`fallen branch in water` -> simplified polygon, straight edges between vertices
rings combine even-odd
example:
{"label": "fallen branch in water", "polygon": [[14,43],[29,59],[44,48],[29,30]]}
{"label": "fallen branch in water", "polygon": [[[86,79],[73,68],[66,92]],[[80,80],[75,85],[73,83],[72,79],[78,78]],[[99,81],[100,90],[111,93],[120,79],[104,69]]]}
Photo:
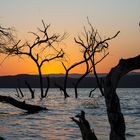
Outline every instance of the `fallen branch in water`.
{"label": "fallen branch in water", "polygon": [[47,110],[47,108],[36,105],[33,105],[25,103],[25,101],[22,102],[15,99],[11,97],[5,96],[0,95],[0,102],[7,103],[12,105],[20,109],[25,110],[29,113],[35,113],[39,111],[46,110]]}

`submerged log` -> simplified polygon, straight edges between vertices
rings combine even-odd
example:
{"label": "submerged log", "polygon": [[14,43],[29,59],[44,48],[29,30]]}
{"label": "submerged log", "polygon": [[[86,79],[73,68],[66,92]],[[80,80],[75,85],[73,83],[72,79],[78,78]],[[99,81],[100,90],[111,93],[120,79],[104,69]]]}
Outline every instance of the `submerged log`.
{"label": "submerged log", "polygon": [[127,59],[121,59],[118,64],[118,65],[111,69],[111,70],[107,76],[106,77],[104,83],[104,94],[107,110],[108,117],[111,129],[110,136],[110,140],[125,140],[125,130],[126,130],[124,118],[122,113],[121,110],[119,98],[117,95],[116,90],[118,84],[121,77],[128,73],[129,72],[133,70],[140,69],[140,55],[135,57]]}
{"label": "submerged log", "polygon": [[0,102],[7,103],[12,105],[20,109],[25,110],[29,113],[35,113],[39,111],[46,110],[47,110],[47,108],[36,105],[33,105],[25,103],[25,101],[22,102],[17,100],[13,98],[8,96],[4,96],[0,95]]}
{"label": "submerged log", "polygon": [[98,140],[94,132],[90,127],[90,125],[88,121],[86,120],[85,116],[85,112],[83,111],[80,112],[82,113],[75,116],[76,117],[80,119],[78,120],[73,117],[71,119],[79,126],[82,136],[83,140]]}

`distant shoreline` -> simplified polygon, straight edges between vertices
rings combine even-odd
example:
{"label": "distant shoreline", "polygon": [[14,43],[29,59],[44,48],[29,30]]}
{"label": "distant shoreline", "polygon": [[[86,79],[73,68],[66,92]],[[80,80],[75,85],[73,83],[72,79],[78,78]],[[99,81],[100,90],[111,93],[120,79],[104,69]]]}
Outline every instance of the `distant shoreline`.
{"label": "distant shoreline", "polygon": [[[28,81],[33,88],[39,88],[39,79],[38,75],[34,75],[22,74],[21,75],[9,76],[0,76],[0,88],[16,88],[20,86],[22,88],[26,88],[25,81]],[[130,73],[122,78],[118,86],[120,88],[140,88],[140,73]],[[92,76],[94,75],[90,75],[83,79],[79,85],[79,88],[92,88],[96,87],[96,79]],[[50,79],[50,88],[56,88],[55,86],[55,82],[56,83],[60,85],[63,86],[64,80],[64,75],[62,74],[51,74],[53,75],[49,75]],[[67,87],[69,88],[73,88],[73,83],[74,83],[78,80],[76,79],[82,75],[80,74],[70,74],[68,79],[68,83]],[[47,87],[47,82],[45,74],[43,77],[44,87]],[[99,74],[100,79],[101,77],[104,78],[106,74]]]}

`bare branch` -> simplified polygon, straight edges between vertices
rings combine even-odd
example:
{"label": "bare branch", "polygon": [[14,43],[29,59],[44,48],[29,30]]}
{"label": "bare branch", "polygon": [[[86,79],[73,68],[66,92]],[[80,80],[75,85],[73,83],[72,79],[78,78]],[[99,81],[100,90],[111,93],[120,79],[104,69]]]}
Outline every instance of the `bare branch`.
{"label": "bare branch", "polygon": [[41,61],[43,62],[40,63],[40,67],[46,62],[48,62],[58,58],[63,58],[64,54],[63,50],[61,49],[59,53],[57,54],[55,54],[57,55],[51,58],[48,58],[47,60],[47,58]]}
{"label": "bare branch", "polygon": [[65,71],[67,71],[67,69],[64,63],[62,61],[63,68],[64,66]]}
{"label": "bare branch", "polygon": [[[89,96],[90,97],[93,97],[92,93],[93,92],[97,89],[97,85],[95,88],[90,91]],[[91,95],[92,95],[92,96],[91,96]]]}
{"label": "bare branch", "polygon": [[109,55],[109,52],[105,54],[101,59],[94,63],[96,64],[93,65],[97,65],[99,63],[105,58]]}
{"label": "bare branch", "polygon": [[[50,24],[46,25],[42,19],[42,23],[43,27],[42,29],[38,28],[39,32],[40,33],[30,32],[29,33],[33,34],[34,38],[35,39],[31,42],[27,41],[23,44],[21,44],[21,40],[20,40],[17,42],[12,43],[12,45],[2,45],[0,44],[0,52],[9,56],[20,56],[18,57],[24,56],[28,56],[36,65],[38,70],[40,82],[41,95],[42,99],[44,97],[43,84],[42,71],[42,67],[46,61],[47,62],[60,58],[63,58],[64,54],[63,50],[61,49],[56,48],[55,44],[56,45],[57,45],[64,39],[66,34],[62,35],[54,33],[52,34],[49,33]],[[2,28],[0,28],[0,38],[2,33],[2,35],[7,37],[11,37],[11,32],[6,32],[6,30]],[[47,49],[51,49],[52,54],[53,53],[52,57],[49,56],[48,51]],[[3,43],[3,42],[0,41],[0,43]],[[4,30],[1,30],[2,29]]]}
{"label": "bare branch", "polygon": [[[103,40],[102,39],[100,35],[97,30],[94,29],[90,22],[88,18],[87,19],[89,27],[89,30],[87,30],[84,26],[84,33],[82,34],[84,37],[85,38],[81,38],[79,35],[76,40],[76,38],[74,38],[75,43],[76,43],[81,46],[83,51],[82,51],[84,59],[76,63],[75,63],[68,68],[66,69],[65,67],[65,69],[67,73],[68,74],[70,70],[79,65],[86,63],[86,70],[84,74],[78,79],[75,85],[75,94],[77,98],[78,92],[77,94],[77,89],[78,85],[83,78],[93,70],[95,74],[95,76],[97,80],[98,85],[100,88],[102,95],[103,93],[102,88],[98,78],[97,73],[95,67],[95,65],[101,62],[105,58],[109,55],[109,53],[105,53],[109,46],[107,41],[108,41],[116,37],[120,32],[119,30],[114,36],[107,38]],[[103,57],[95,62],[95,60],[94,60],[97,53],[102,53],[103,51]],[[88,62],[91,62],[91,66],[90,68]],[[66,82],[65,84],[64,82],[65,86],[63,87],[66,87]],[[65,78],[65,82],[66,80],[68,78]]]}

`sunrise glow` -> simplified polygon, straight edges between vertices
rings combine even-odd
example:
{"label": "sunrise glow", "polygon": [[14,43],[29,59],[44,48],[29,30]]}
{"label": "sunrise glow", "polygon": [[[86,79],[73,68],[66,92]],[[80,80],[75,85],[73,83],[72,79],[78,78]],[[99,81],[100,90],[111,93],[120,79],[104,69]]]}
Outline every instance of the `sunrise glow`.
{"label": "sunrise glow", "polygon": [[[104,73],[108,72],[111,68],[117,64],[120,58],[126,58],[130,57],[135,56],[140,53],[140,43],[139,39],[140,33],[140,29],[138,25],[140,20],[140,16],[139,15],[140,11],[139,4],[140,6],[140,1],[136,0],[132,1],[132,0],[123,1],[119,0],[109,0],[105,1],[101,0],[73,0],[69,1],[63,0],[33,0],[27,1],[9,0],[1,1],[0,10],[0,24],[9,27],[14,27],[16,30],[17,38],[24,40],[28,40],[32,41],[32,39],[28,33],[30,31],[36,32],[38,27],[42,27],[41,20],[43,19],[45,23],[51,23],[51,32],[63,34],[65,31],[68,35],[67,38],[61,44],[66,54],[65,59],[67,60],[54,61],[46,63],[42,70],[43,74],[54,74],[66,73],[61,63],[63,61],[68,68],[72,64],[82,59],[80,47],[74,42],[74,37],[81,35],[84,26],[88,27],[86,18],[88,16],[94,28],[98,30],[100,34],[103,39],[114,35],[118,30],[121,33],[114,39],[109,42],[110,45],[108,51],[109,55],[102,63],[98,64],[97,69],[99,73]],[[0,55],[0,75],[5,75],[28,74],[38,74],[37,68],[33,62],[29,59],[23,57],[23,59],[15,57],[10,57],[6,59],[3,64],[2,62],[5,57],[4,55]],[[71,71],[71,73],[83,73],[85,70],[84,66],[80,66]]]}

